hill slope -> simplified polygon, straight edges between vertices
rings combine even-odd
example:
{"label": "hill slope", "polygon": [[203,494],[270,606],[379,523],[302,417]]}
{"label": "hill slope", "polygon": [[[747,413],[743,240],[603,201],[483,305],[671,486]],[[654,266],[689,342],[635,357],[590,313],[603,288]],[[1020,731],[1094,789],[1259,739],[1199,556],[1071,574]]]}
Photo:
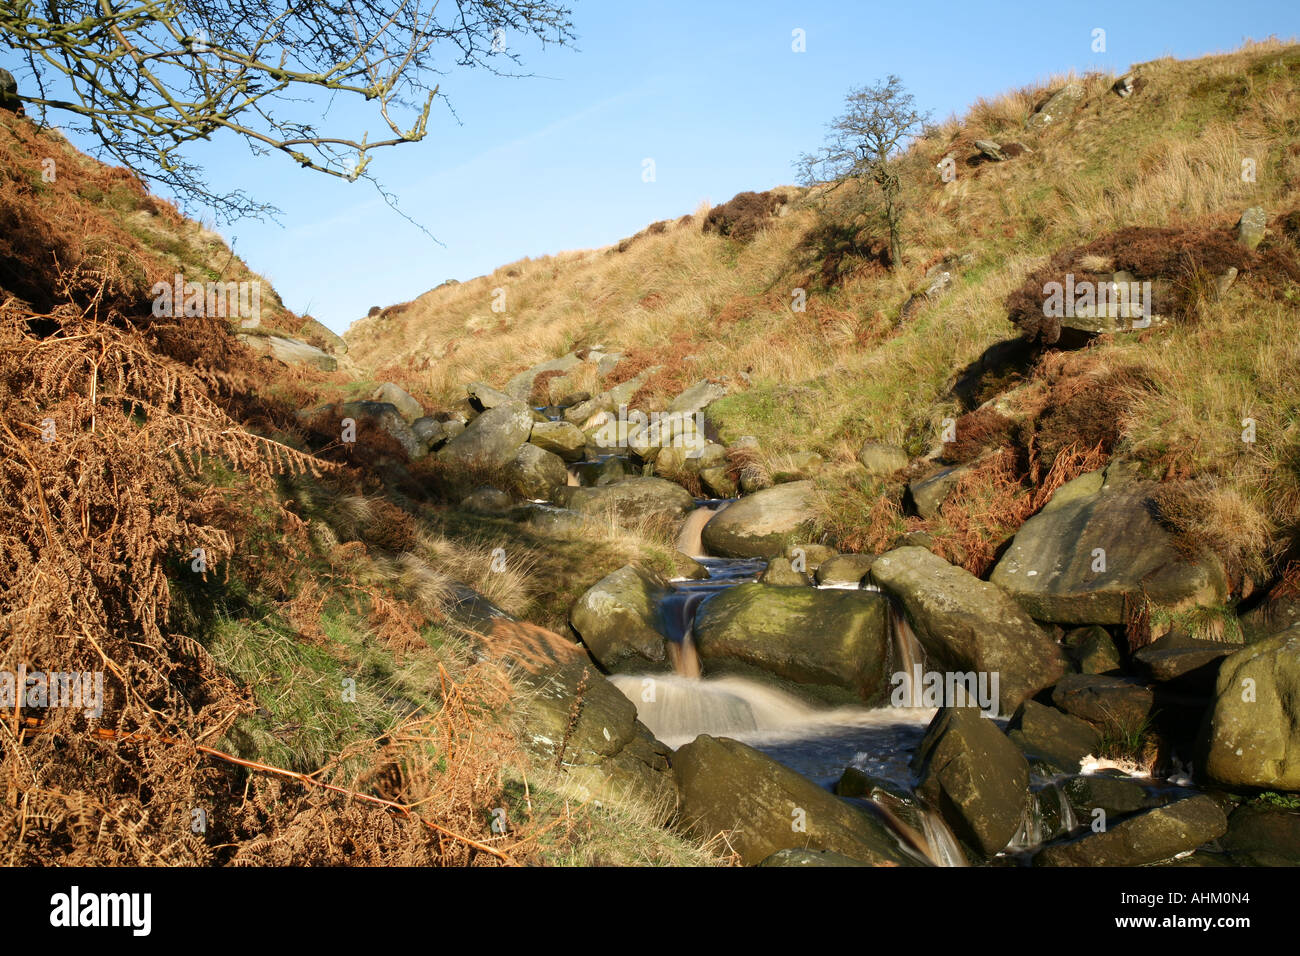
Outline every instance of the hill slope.
{"label": "hill slope", "polygon": [[[587,364],[534,397],[541,404],[578,389],[596,392],[660,365],[632,403],[651,411],[701,377],[725,383],[731,394],[708,411],[723,440],[753,434],[770,454],[799,448],[824,455],[822,526],[843,547],[882,547],[908,526],[891,501],[902,489],[863,479],[851,465],[867,440],[901,445],[913,456],[935,451],[943,424],[998,396],[1000,416],[1039,424],[1018,438],[1019,472],[1028,471],[1027,443],[1055,452],[1072,443],[1137,457],[1160,476],[1202,479],[1191,491],[1199,506],[1184,528],[1258,578],[1294,533],[1297,480],[1296,358],[1294,278],[1283,261],[1294,255],[1295,211],[1300,202],[1300,48],[1264,42],[1230,54],[1182,62],[1164,58],[1131,69],[1132,95],[1119,96],[1111,75],[1077,77],[1083,98],[1058,121],[1036,127],[1029,117],[1072,77],[977,104],[964,119],[947,121],[916,142],[903,159],[905,262],[891,272],[880,264],[880,232],[847,187],[833,193],[785,189],[776,214],[748,241],[703,230],[701,214],[655,225],[614,247],[516,262],[467,283],[447,284],[353,324],[345,336],[357,361],[378,379],[392,378],[435,404],[452,407],[472,380],[502,381],[534,364],[595,344],[625,355],[603,379]],[[1053,260],[1072,251],[1098,260],[1128,257],[1173,288],[1180,318],[1166,330],[1101,336],[1086,349],[998,360],[974,393],[964,376],[990,348],[1016,338],[1014,295]],[[1235,240],[1234,223],[1252,205],[1270,217],[1266,243],[1222,300],[1201,304],[1188,271],[1225,270],[1212,250]],[[990,547],[968,538],[1003,535],[998,528],[936,528],[951,557]],[[1000,162],[983,157],[976,140],[1021,143],[1026,151]],[[1243,454],[1239,434],[1245,417],[1255,418],[1257,441]],[[955,159],[956,181],[944,182],[936,166],[947,156]],[[943,271],[952,283],[924,297]],[[1246,159],[1254,163],[1253,181],[1242,177]],[[801,288],[807,309],[791,309]],[[1047,474],[1055,457],[1036,463]]]}

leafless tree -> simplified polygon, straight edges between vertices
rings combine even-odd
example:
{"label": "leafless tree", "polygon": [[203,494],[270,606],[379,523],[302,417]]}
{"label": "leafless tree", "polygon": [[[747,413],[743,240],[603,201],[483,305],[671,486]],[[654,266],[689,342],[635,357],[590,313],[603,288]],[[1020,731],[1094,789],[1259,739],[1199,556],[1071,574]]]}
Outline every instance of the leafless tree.
{"label": "leafless tree", "polygon": [[[306,168],[351,180],[365,178],[372,151],[425,138],[432,103],[441,93],[437,80],[453,66],[480,67],[508,76],[520,62],[512,44],[525,37],[566,46],[574,40],[568,9],[549,0],[6,0],[0,7],[0,40],[25,60],[35,94],[20,97],[44,123],[48,109],[74,116],[67,129],[96,137],[105,153],[146,179],[167,185],[182,202],[201,202],[225,220],[272,211],[241,191],[215,196],[206,184],[203,169],[188,158],[190,144],[226,130],[243,137],[256,154],[284,153]],[[371,103],[370,120],[359,119],[346,102]],[[380,136],[350,127],[371,121],[380,122]]]}
{"label": "leafless tree", "polygon": [[916,111],[913,96],[905,90],[900,78],[893,74],[871,86],[851,89],[846,97],[844,113],[829,124],[825,145],[818,152],[802,155],[795,164],[805,185],[860,178],[873,182],[880,190],[884,204],[884,215],[888,226],[890,257],[895,266],[901,262],[901,244],[899,232],[901,213],[899,198],[901,187],[894,160],[908,138],[922,131],[929,114]]}

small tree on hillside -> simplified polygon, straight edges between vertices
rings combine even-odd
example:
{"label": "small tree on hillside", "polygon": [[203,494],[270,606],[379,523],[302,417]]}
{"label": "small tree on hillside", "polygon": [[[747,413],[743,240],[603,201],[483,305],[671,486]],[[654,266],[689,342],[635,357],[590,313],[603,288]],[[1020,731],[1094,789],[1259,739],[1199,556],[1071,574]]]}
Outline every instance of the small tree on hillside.
{"label": "small tree on hillside", "polygon": [[889,235],[890,259],[895,266],[901,262],[900,220],[901,212],[899,197],[901,186],[894,160],[907,138],[920,132],[929,114],[916,111],[913,96],[904,89],[901,79],[893,74],[872,86],[853,89],[846,95],[846,111],[829,125],[826,143],[819,151],[801,156],[796,165],[804,185],[858,179],[874,183],[880,189]]}
{"label": "small tree on hillside", "polygon": [[[303,167],[350,180],[364,177],[373,150],[424,139],[432,101],[441,94],[437,79],[452,66],[483,68],[504,76],[518,61],[513,45],[521,36],[566,46],[574,40],[568,10],[555,0],[135,0],[5,0],[0,6],[0,43],[17,52],[30,72],[32,87],[20,99],[42,120],[47,109],[64,113],[71,129],[97,138],[105,153],[145,178],[168,185],[179,198],[209,205],[224,220],[271,210],[238,192],[220,196],[210,191],[201,168],[186,157],[189,144],[226,131],[242,137],[255,154],[283,153]],[[372,137],[358,106],[368,104],[380,133]]]}

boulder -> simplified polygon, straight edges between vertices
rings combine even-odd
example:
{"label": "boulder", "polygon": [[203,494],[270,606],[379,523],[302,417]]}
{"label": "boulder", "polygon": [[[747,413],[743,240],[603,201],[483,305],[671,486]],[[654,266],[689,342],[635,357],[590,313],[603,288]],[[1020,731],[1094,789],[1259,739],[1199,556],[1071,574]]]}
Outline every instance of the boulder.
{"label": "boulder", "polygon": [[486,383],[477,380],[465,387],[469,401],[476,411],[482,411],[510,404],[521,400],[494,388]]}
{"label": "boulder", "polygon": [[1026,125],[1031,128],[1042,128],[1059,121],[1075,109],[1084,98],[1085,92],[1081,84],[1072,82],[1053,94],[1028,120]]}
{"label": "boulder", "polygon": [[801,542],[788,545],[783,556],[793,562],[793,569],[797,571],[815,572],[823,563],[837,556],[837,552],[833,548],[815,543],[805,543]]}
{"label": "boulder", "polygon": [[476,462],[492,465],[507,466],[513,461],[520,448],[527,440],[534,425],[530,410],[522,403],[513,402],[486,410],[469,423],[464,432],[448,441],[436,454],[444,461],[465,463]]}
{"label": "boulder", "polygon": [[812,478],[821,470],[825,463],[824,457],[816,452],[802,450],[770,456],[767,464],[773,483],[782,484]]}
{"label": "boulder", "polygon": [[1214,687],[1221,661],[1237,649],[1239,645],[1227,645],[1220,642],[1190,638],[1174,639],[1174,635],[1168,635],[1136,651],[1133,656],[1152,681],[1175,684],[1178,688],[1193,692],[1208,692]]}
{"label": "boulder", "polygon": [[709,520],[702,532],[703,543],[709,554],[724,557],[772,557],[782,554],[788,544],[807,535],[811,522],[812,481],[799,481],[776,486],[739,499]]}
{"label": "boulder", "polygon": [[587,487],[603,486],[620,481],[635,474],[635,469],[628,458],[610,455],[594,461],[583,461],[574,467],[579,480],[580,486]]}
{"label": "boulder", "polygon": [[390,382],[381,384],[374,392],[371,397],[372,401],[386,402],[394,405],[405,420],[411,424],[425,415],[423,407],[415,398],[395,384]]}
{"label": "boulder", "polygon": [[1067,713],[1100,727],[1110,726],[1133,729],[1139,726],[1150,717],[1154,706],[1154,695],[1149,689],[1131,679],[1102,675],[1080,674],[1068,674],[1057,683],[1052,693],[1052,704]]}
{"label": "boulder", "polygon": [[937,712],[911,761],[918,778],[917,792],[942,813],[956,836],[990,856],[1004,849],[1017,832],[1030,805],[1029,766],[1019,749],[999,730],[995,722],[982,716],[978,709],[945,707]]}
{"label": "boulder", "polygon": [[335,357],[316,347],[296,339],[281,336],[238,334],[235,338],[255,351],[269,354],[276,359],[290,365],[308,365],[324,371],[336,371],[339,363]]}
{"label": "boulder", "polygon": [[1228,787],[1257,787],[1275,790],[1300,790],[1300,626],[1296,626],[1243,648],[1222,661],[1215,687],[1215,698],[1208,719],[1201,763],[1208,778]]}
{"label": "boulder", "polygon": [[571,609],[570,622],[594,659],[609,672],[624,671],[661,670],[668,666],[664,635],[658,629],[657,604],[669,590],[667,584],[645,571],[630,565],[619,569],[603,578],[584,593]]}
{"label": "boulder", "polygon": [[996,142],[985,140],[974,140],[974,146],[984,158],[990,161],[998,162],[1005,161],[1007,157],[1002,151],[1000,146]]}
{"label": "boulder", "polygon": [[692,414],[701,411],[714,401],[726,395],[727,390],[725,385],[705,380],[701,380],[688,388],[671,401],[668,407],[668,412],[677,413]]}
{"label": "boulder", "polygon": [[870,475],[890,475],[907,467],[910,462],[908,455],[903,449],[892,445],[868,442],[858,451],[858,459]]}
{"label": "boulder", "polygon": [[625,521],[635,521],[644,519],[675,520],[682,517],[695,507],[694,499],[684,488],[666,480],[652,477],[635,477],[596,487],[566,487],[556,490],[556,503],[579,513],[596,516],[614,515]]}
{"label": "boulder", "polygon": [[548,422],[534,424],[529,439],[530,443],[558,456],[567,462],[581,461],[585,453],[586,437],[576,426],[567,422]]}
{"label": "boulder", "polygon": [[1266,232],[1267,216],[1265,210],[1261,207],[1249,207],[1242,213],[1237,225],[1237,241],[1243,247],[1253,250],[1262,242]]}
{"label": "boulder", "polygon": [[1223,835],[1227,831],[1228,821],[1218,804],[1208,796],[1197,795],[1175,801],[1108,826],[1102,833],[1088,832],[1077,839],[1044,847],[1033,858],[1034,866],[1138,866],[1160,862],[1196,848]]}
{"label": "boulder", "polygon": [[921,547],[904,547],[879,556],[871,566],[871,580],[902,601],[908,620],[925,650],[932,669],[990,674],[997,675],[1000,714],[1011,714],[1027,698],[1056,682],[1065,670],[1059,646],[1000,587],[981,580]]}
{"label": "boulder", "polygon": [[1235,809],[1228,818],[1228,832],[1220,842],[1237,866],[1300,866],[1300,813],[1297,809],[1277,806],[1261,800],[1245,804]]}
{"label": "boulder", "polygon": [[1300,595],[1294,596],[1287,594],[1271,594],[1268,598],[1240,617],[1240,624],[1246,643],[1252,643],[1281,632],[1300,623]]}
{"label": "boulder", "polygon": [[1151,496],[1157,484],[1135,479],[1112,464],[1105,470],[1082,475],[1058,489],[1049,503],[1018,530],[1011,544],[990,575],[990,581],[1005,589],[1036,619],[1055,623],[1117,625],[1125,622],[1125,612],[1144,603],[1170,610],[1224,603],[1228,584],[1221,564],[1210,554],[1186,557],[1176,548],[1173,537],[1152,516]]}
{"label": "boulder", "polygon": [[702,605],[695,618],[694,634],[697,650],[709,673],[727,672],[772,675],[798,685],[812,696],[836,700],[883,701],[888,686],[887,659],[886,602],[879,593],[778,587],[749,581],[718,593]]}
{"label": "boulder", "polygon": [[787,587],[805,587],[811,583],[807,575],[800,571],[795,570],[790,560],[783,557],[771,559],[766,568],[759,577],[759,581],[770,586]]}
{"label": "boulder", "polygon": [[695,741],[680,748],[673,757],[673,771],[681,795],[681,824],[703,839],[727,832],[727,843],[746,865],[756,865],[781,850],[825,850],[873,865],[901,866],[918,865],[919,861],[904,851],[892,833],[877,818],[835,797],[811,781],[756,750],[731,739],[700,735]]}
{"label": "boulder", "polygon": [[1062,788],[1081,822],[1090,825],[1092,821],[1092,810],[1102,809],[1108,822],[1143,809],[1150,802],[1145,788],[1140,784],[1126,777],[1100,773],[1074,776],[1063,783]]}
{"label": "boulder", "polygon": [[588,799],[633,799],[644,805],[664,807],[670,815],[678,799],[669,763],[669,751],[637,718],[634,704],[581,656],[553,670],[516,681],[521,690],[521,711],[526,747],[549,764],[559,756],[567,781]]}
{"label": "boulder", "polygon": [[526,401],[530,398],[535,380],[539,375],[548,372],[568,372],[583,361],[571,352],[561,356],[536,365],[512,377],[505,385],[504,392],[515,400]]}
{"label": "boulder", "polygon": [[674,814],[677,802],[676,786],[669,765],[669,750],[636,719],[636,709],[629,699],[600,674],[585,652],[575,643],[545,629],[515,619],[476,595],[482,610],[466,623],[476,654],[507,666],[516,694],[516,709],[521,725],[520,741],[540,762],[561,768],[570,792],[581,800],[634,801],[638,811],[652,809],[652,825],[664,825]]}
{"label": "boulder", "polygon": [[411,422],[411,431],[427,451],[434,449],[449,439],[444,429],[444,423],[431,416],[422,416]]}
{"label": "boulder", "polygon": [[1071,660],[1082,674],[1104,674],[1118,671],[1121,667],[1120,655],[1111,636],[1104,628],[1095,625],[1090,627],[1073,629],[1062,638],[1062,645],[1066,648]]}
{"label": "boulder", "polygon": [[1031,700],[1026,700],[1013,715],[1007,727],[1007,735],[1025,754],[1042,758],[1063,771],[1076,772],[1085,756],[1098,754],[1100,748],[1100,734],[1087,722]]}
{"label": "boulder", "polygon": [[524,497],[539,500],[549,500],[558,488],[566,485],[568,478],[567,468],[560,457],[533,444],[521,445],[507,470],[513,480],[517,492]]}
{"label": "boulder", "polygon": [[730,476],[729,469],[724,466],[715,466],[700,469],[699,476],[705,489],[716,498],[728,498],[735,497],[738,489],[735,480]]}
{"label": "boulder", "polygon": [[866,554],[840,554],[826,560],[817,567],[815,575],[816,583],[822,586],[845,585],[851,584],[858,585],[867,577],[877,556]]}
{"label": "boulder", "polygon": [[972,465],[963,465],[940,468],[919,479],[909,483],[906,494],[907,501],[920,517],[928,520],[938,516],[942,505],[949,495],[953,492],[963,476],[971,470]]}

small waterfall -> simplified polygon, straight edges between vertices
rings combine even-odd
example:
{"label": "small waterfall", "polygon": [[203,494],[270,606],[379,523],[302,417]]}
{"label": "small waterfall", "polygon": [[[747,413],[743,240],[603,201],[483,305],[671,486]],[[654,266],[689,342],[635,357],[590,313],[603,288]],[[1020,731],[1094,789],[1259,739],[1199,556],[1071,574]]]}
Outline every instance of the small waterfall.
{"label": "small waterfall", "polygon": [[1060,785],[1054,782],[1043,789],[1030,794],[1030,802],[1024,812],[1020,827],[1006,849],[1013,851],[1030,851],[1047,842],[1073,833],[1079,823],[1068,796]]}
{"label": "small waterfall", "polygon": [[1038,793],[1032,791],[1029,796],[1029,802],[1022,814],[1020,826],[1008,844],[1007,849],[1015,851],[1025,851],[1034,849],[1044,842],[1045,831],[1042,807]]}
{"label": "small waterfall", "polygon": [[899,604],[892,596],[888,596],[889,605],[888,620],[896,663],[899,670],[908,675],[909,699],[906,707],[924,707],[923,681],[915,679],[914,675],[923,674],[925,670],[925,657],[924,650],[907,620],[905,613]]}
{"label": "small waterfall", "polygon": [[692,633],[688,630],[680,643],[674,642],[668,644],[669,655],[676,675],[687,678],[700,678],[702,670],[700,660],[694,644]]}
{"label": "small waterfall", "polygon": [[690,741],[700,734],[734,736],[759,731],[779,731],[814,721],[826,714],[781,691],[756,682],[737,677],[702,679],[679,675],[633,675],[613,674],[609,679],[636,705],[639,719],[663,742],[674,747]]}
{"label": "small waterfall", "polygon": [[928,810],[922,810],[920,820],[928,851],[927,855],[936,866],[949,867],[966,867],[967,862],[953,833],[939,814]]}
{"label": "small waterfall", "polygon": [[1067,793],[1059,785],[1054,783],[1053,787],[1058,793],[1060,812],[1060,824],[1065,834],[1072,833],[1078,825],[1078,821]]}
{"label": "small waterfall", "polygon": [[676,549],[696,559],[706,557],[702,542],[702,531],[705,524],[715,515],[724,509],[731,501],[724,501],[720,503],[699,505],[688,515],[676,538]]}

